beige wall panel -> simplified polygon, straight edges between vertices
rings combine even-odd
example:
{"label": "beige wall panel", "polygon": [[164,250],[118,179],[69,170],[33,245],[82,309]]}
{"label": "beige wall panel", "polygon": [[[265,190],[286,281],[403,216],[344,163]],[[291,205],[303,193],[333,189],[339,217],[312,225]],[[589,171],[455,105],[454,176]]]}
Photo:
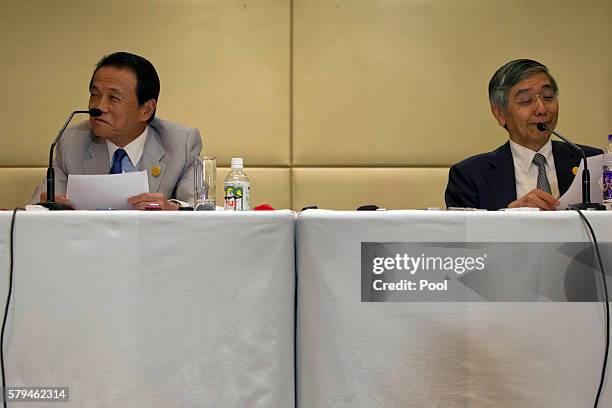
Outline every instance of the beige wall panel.
{"label": "beige wall panel", "polygon": [[3,126],[0,136],[0,166],[44,165],[50,142],[71,110],[87,107],[88,84],[94,65],[102,55],[119,50],[129,51],[145,56],[156,66],[161,79],[161,92],[158,112],[161,117],[199,128],[204,138],[204,152],[218,156],[220,163],[229,165],[230,156],[242,155],[249,164],[274,166],[289,164],[289,89],[290,3],[286,0],[153,0],[111,0],[103,2],[74,0],[49,1],[45,0],[0,1],[0,54],[2,61],[0,68],[0,120]]}
{"label": "beige wall panel", "polygon": [[46,168],[0,168],[0,190],[2,193],[0,196],[0,208],[7,209],[12,209],[16,207],[24,207],[29,201],[36,186],[42,182],[46,173]]}
{"label": "beige wall panel", "polygon": [[489,0],[417,0],[413,1],[383,0],[295,0],[294,5],[293,165],[448,165],[474,154],[493,149],[507,139],[507,132],[497,126],[488,108],[487,83],[497,67],[513,58],[533,58],[547,64],[557,77],[561,90],[561,113],[558,130],[582,143],[602,146],[612,128],[612,2],[608,0],[581,2],[570,0],[515,1]]}
{"label": "beige wall panel", "polygon": [[[276,209],[287,209],[291,208],[290,189],[290,170],[287,168],[247,168],[243,169],[249,178],[251,186],[251,208],[263,204],[269,204]],[[218,168],[216,192],[217,196],[217,206],[223,206],[223,182],[226,176],[229,172],[229,168]]]}
{"label": "beige wall panel", "polygon": [[409,209],[431,207],[446,208],[444,201],[444,193],[448,177],[448,168],[442,168],[294,168],[292,172],[293,190],[293,210],[299,210],[305,206],[316,205],[320,208],[336,210],[353,210],[362,205],[369,204],[375,204],[386,209]]}

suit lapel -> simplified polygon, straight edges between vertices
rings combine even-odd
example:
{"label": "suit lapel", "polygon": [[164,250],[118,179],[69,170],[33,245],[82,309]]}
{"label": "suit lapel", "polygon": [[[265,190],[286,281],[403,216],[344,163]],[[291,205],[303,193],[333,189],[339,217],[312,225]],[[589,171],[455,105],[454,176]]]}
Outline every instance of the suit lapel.
{"label": "suit lapel", "polygon": [[574,178],[573,167],[578,166],[580,159],[578,153],[570,149],[562,143],[554,141],[552,143],[552,150],[555,163],[555,167],[560,195],[563,195],[569,188]]}
{"label": "suit lapel", "polygon": [[[166,164],[160,161],[165,155],[165,151],[161,143],[160,137],[157,131],[153,127],[149,126],[148,129],[148,133],[141,160],[141,170],[146,170],[148,179],[149,189],[150,192],[158,192],[162,180],[166,169]],[[160,171],[158,175],[154,177],[152,169],[157,166]]]}
{"label": "suit lapel", "polygon": [[85,174],[107,174],[110,170],[110,164],[107,147],[104,139],[92,136],[93,140],[89,146],[88,151],[90,158],[84,161]]}
{"label": "suit lapel", "polygon": [[490,170],[485,176],[493,201],[493,208],[505,208],[508,204],[516,199],[516,184],[514,171],[514,167],[509,142],[506,143],[494,151],[490,159]]}

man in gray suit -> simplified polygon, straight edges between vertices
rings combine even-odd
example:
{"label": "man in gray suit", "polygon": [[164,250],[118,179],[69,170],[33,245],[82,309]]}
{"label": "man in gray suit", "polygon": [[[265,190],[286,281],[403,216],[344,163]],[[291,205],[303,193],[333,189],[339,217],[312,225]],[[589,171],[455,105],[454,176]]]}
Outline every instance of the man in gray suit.
{"label": "man in gray suit", "polygon": [[[154,66],[142,57],[124,52],[119,52],[103,57],[97,64],[90,82],[89,109],[98,108],[102,114],[67,130],[57,147],[54,162],[56,177],[56,202],[70,204],[65,195],[68,174],[103,174],[147,170],[150,192],[129,198],[128,202],[135,209],[144,209],[147,205],[156,204],[164,210],[177,210],[181,205],[178,201],[189,201],[193,198],[194,157],[199,156],[202,146],[201,138],[197,129],[184,127],[155,117],[160,88],[160,82]],[[44,187],[40,186],[33,196],[43,202],[47,200]]]}

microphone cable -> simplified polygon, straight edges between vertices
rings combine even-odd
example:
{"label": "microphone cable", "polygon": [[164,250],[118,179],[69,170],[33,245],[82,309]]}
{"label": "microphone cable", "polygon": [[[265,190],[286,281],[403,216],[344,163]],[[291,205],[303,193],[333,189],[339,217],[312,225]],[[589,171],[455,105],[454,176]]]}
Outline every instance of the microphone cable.
{"label": "microphone cable", "polygon": [[605,346],[605,350],[602,369],[600,377],[600,381],[594,404],[594,408],[598,407],[601,394],[605,380],[610,342],[610,317],[609,296],[605,272],[599,249],[599,245],[592,227],[588,220],[581,210],[575,208],[581,218],[588,228],[591,235],[596,253],[603,284],[605,305],[606,327],[605,334],[606,332]]}
{"label": "microphone cable", "polygon": [[0,335],[0,364],[2,380],[2,399],[4,408],[7,408],[6,393],[6,378],[4,360],[4,338],[6,325],[12,292],[13,284],[14,256],[14,228],[17,211],[25,209],[21,208],[16,208],[13,212],[11,220],[10,233],[10,257],[9,280],[8,292]]}

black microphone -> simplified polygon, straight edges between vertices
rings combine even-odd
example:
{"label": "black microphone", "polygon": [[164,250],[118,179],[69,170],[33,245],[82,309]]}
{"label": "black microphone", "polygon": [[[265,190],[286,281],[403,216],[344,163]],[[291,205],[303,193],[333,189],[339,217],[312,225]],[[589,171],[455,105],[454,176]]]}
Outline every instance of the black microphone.
{"label": "black microphone", "polygon": [[49,161],[46,178],[47,190],[47,202],[38,204],[52,210],[72,210],[71,206],[55,202],[55,177],[53,165],[53,156],[55,147],[70,122],[75,114],[86,113],[93,117],[99,117],[102,113],[100,109],[94,108],[88,110],[78,110],[71,113],[56,137],[52,143],[50,148]]}
{"label": "black microphone", "polygon": [[582,202],[577,204],[572,204],[567,207],[573,209],[585,210],[590,209],[601,210],[605,210],[605,206],[598,203],[590,203],[590,173],[588,169],[587,157],[583,149],[562,135],[552,129],[548,128],[544,123],[538,123],[536,128],[540,131],[548,131],[557,136],[581,154],[584,165],[582,173]]}

